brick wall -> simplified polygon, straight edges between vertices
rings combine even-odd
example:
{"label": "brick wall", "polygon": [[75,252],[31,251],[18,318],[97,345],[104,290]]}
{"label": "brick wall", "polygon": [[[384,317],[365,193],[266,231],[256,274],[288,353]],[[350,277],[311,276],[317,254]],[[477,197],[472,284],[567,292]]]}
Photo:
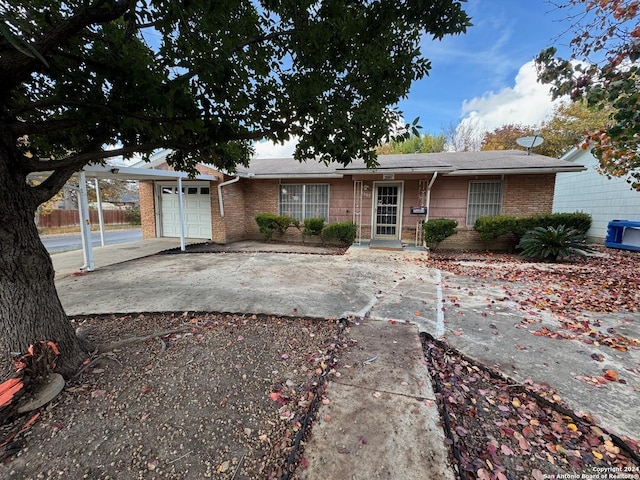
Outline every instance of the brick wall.
{"label": "brick wall", "polygon": [[222,187],[222,192],[224,203],[224,220],[226,235],[226,243],[237,241],[244,239],[244,235],[246,227],[245,198],[244,187],[249,182],[241,180],[242,181]]}
{"label": "brick wall", "polygon": [[140,209],[143,239],[152,238],[156,238],[156,221],[154,197],[154,183],[151,181],[139,181],[139,189]]}
{"label": "brick wall", "polygon": [[555,174],[545,174],[543,175],[518,175],[506,176],[504,181],[503,204],[502,214],[519,217],[551,213],[552,211],[555,182]]}
{"label": "brick wall", "polygon": [[262,239],[262,236],[255,221],[255,216],[259,213],[271,213],[277,215],[279,214],[278,206],[279,202],[279,185],[278,180],[248,180],[243,183],[244,191],[244,238],[251,239]]}
{"label": "brick wall", "polygon": [[220,216],[220,210],[217,184],[213,183],[212,182],[210,190],[210,198],[211,216],[212,234],[211,238],[212,242],[222,244],[226,243],[226,227],[224,219]]}

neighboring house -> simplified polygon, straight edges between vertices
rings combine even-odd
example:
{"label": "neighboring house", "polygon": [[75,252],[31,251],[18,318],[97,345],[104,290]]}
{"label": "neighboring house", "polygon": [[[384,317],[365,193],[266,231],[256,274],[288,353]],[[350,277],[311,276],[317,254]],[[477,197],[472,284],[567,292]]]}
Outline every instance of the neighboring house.
{"label": "neighboring house", "polygon": [[[478,216],[502,214],[520,216],[551,212],[556,172],[581,171],[583,167],[574,163],[517,150],[395,155],[378,156],[379,168],[368,170],[360,159],[347,166],[324,164],[312,161],[301,163],[291,158],[271,159],[252,159],[249,169],[239,169],[237,176],[228,176],[201,165],[200,172],[217,176],[218,181],[183,181],[184,214],[187,237],[209,239],[217,243],[227,243],[240,240],[261,238],[255,219],[256,214],[265,212],[291,216],[301,220],[313,217],[323,217],[327,223],[353,221],[358,225],[358,239],[367,242],[388,241],[409,244],[421,244],[421,221],[431,218],[449,218],[459,221],[458,233],[446,242],[449,247],[470,248],[482,246],[473,227]],[[180,235],[178,191],[176,181],[140,181],[141,216],[144,238]],[[140,168],[168,169],[162,153],[152,158],[150,163],[136,164]]]}
{"label": "neighboring house", "polygon": [[633,190],[625,178],[609,178],[597,172],[598,160],[587,150],[575,148],[560,158],[570,163],[583,165],[587,167],[585,171],[580,172],[562,173],[557,176],[553,206],[553,212],[571,212],[580,211],[592,215],[592,226],[587,233],[589,240],[599,243],[603,243],[607,235],[607,227],[609,222],[613,220],[631,220],[640,221],[640,192]]}

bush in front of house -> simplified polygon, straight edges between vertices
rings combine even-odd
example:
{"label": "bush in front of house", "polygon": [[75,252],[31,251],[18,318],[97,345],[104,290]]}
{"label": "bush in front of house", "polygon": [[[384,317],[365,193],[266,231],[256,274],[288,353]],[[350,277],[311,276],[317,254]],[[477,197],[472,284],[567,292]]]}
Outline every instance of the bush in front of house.
{"label": "bush in front of house", "polygon": [[323,242],[336,241],[345,245],[350,245],[355,241],[357,230],[356,224],[353,222],[336,222],[326,225],[321,232],[321,237]]}
{"label": "bush in front of house", "polygon": [[274,231],[280,234],[284,234],[288,228],[292,226],[299,229],[299,221],[293,217],[285,216],[280,216],[268,213],[260,213],[255,216],[255,219],[260,231],[266,240],[270,240],[272,238]]}
{"label": "bush in front of house", "polygon": [[509,234],[514,231],[517,220],[515,217],[503,215],[479,217],[476,221],[474,228],[483,240],[493,240],[501,236]]}
{"label": "bush in front of house", "polygon": [[455,234],[457,231],[458,221],[451,219],[439,218],[441,219],[433,219],[423,222],[422,226],[424,234],[424,239],[427,244],[435,250],[443,240]]}
{"label": "bush in front of house", "polygon": [[321,235],[322,231],[324,227],[324,218],[320,217],[318,218],[306,218],[304,221],[304,227],[302,233],[307,236],[316,235]]}
{"label": "bush in front of house", "polygon": [[501,215],[488,217],[479,217],[475,223],[474,228],[483,240],[492,240],[505,235],[512,234],[516,237],[516,241],[520,240],[527,232],[539,227],[556,227],[563,226],[567,228],[571,228],[583,234],[587,232],[591,225],[591,215],[581,212],[565,213],[542,214],[526,217],[517,217]]}
{"label": "bush in front of house", "polygon": [[584,234],[590,229],[592,221],[591,215],[583,212],[576,212],[574,213],[556,213],[548,215],[542,215],[543,219],[547,226],[572,228],[577,231]]}
{"label": "bush in front of house", "polygon": [[546,261],[556,262],[561,257],[566,257],[570,255],[585,256],[587,253],[592,251],[586,244],[586,234],[574,228],[561,225],[558,226],[536,227],[528,231],[524,234],[517,247],[522,250],[521,256],[532,258],[537,258]]}

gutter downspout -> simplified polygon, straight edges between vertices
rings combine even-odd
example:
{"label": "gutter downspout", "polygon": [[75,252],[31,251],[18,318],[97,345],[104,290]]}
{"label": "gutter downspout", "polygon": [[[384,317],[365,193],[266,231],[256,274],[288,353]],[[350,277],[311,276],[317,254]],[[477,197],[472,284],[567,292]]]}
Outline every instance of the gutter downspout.
{"label": "gutter downspout", "polygon": [[430,202],[431,193],[431,189],[438,175],[438,174],[437,170],[433,175],[427,187],[426,205],[427,209],[425,216],[425,222],[429,220]]}
{"label": "gutter downspout", "polygon": [[[431,189],[438,175],[438,171],[435,171],[427,187],[426,200],[426,204],[427,210],[426,210],[424,222],[427,222],[429,219],[430,209],[430,205]],[[426,243],[423,237],[423,247],[426,247]]]}
{"label": "gutter downspout", "polygon": [[235,183],[239,181],[241,177],[240,176],[236,176],[236,177],[232,179],[225,182],[223,182],[217,185],[219,203],[220,215],[223,219],[225,215],[224,212],[224,205],[222,195],[222,187],[225,186]]}

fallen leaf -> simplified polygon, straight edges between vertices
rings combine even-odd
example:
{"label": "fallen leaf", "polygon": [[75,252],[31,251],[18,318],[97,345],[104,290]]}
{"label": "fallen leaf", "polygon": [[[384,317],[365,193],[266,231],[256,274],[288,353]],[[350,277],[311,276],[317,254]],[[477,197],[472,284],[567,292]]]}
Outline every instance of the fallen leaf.
{"label": "fallen leaf", "polygon": [[508,456],[513,455],[514,452],[507,446],[507,445],[503,444],[501,446],[501,451],[503,454]]}
{"label": "fallen leaf", "polygon": [[477,472],[477,478],[481,480],[491,480],[491,476],[489,472],[485,469],[484,468],[480,468]]}
{"label": "fallen leaf", "polygon": [[219,474],[228,471],[230,465],[230,461],[226,460],[228,461],[225,461],[217,467],[216,472]]}
{"label": "fallen leaf", "polygon": [[605,375],[604,376],[607,380],[612,381],[618,381],[619,379],[619,377],[616,371],[610,369],[605,371]]}
{"label": "fallen leaf", "polygon": [[600,460],[604,459],[603,458],[603,455],[600,453],[594,450],[592,450],[592,453],[594,457]]}

